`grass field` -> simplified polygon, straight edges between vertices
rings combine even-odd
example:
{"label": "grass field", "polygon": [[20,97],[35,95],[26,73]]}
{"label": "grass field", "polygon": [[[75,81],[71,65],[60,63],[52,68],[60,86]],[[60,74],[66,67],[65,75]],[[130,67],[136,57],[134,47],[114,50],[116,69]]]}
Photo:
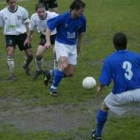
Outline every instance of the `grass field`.
{"label": "grass field", "polygon": [[[128,46],[129,50],[140,52],[140,17],[139,19],[140,11],[140,0],[84,0],[86,3],[86,8],[85,13],[87,20],[87,31],[83,41],[81,53],[78,57],[78,63],[75,76],[72,78],[67,78],[63,80],[58,90],[59,94],[58,98],[53,98],[48,95],[49,91],[43,84],[43,79],[41,75],[37,80],[33,80],[31,76],[27,76],[24,72],[22,67],[24,59],[24,52],[20,52],[17,47],[15,54],[15,60],[17,81],[12,83],[4,80],[8,78],[8,72],[6,64],[6,55],[4,37],[0,32],[0,84],[0,140],[90,140],[90,132],[95,124],[96,111],[99,109],[99,105],[101,102],[101,98],[98,102],[95,93],[96,89],[90,90],[84,90],[82,87],[82,79],[86,76],[93,76],[98,82],[98,79],[104,58],[114,51],[112,43],[113,34],[119,31],[126,33],[128,40]],[[140,126],[139,111],[135,111],[133,115],[131,112],[121,117],[111,114],[107,123],[104,129],[103,140],[140,140],[140,132],[139,134]],[[37,0],[31,0],[27,1],[19,1],[18,4],[27,8],[30,15],[34,12],[34,6]],[[69,6],[72,0],[58,0],[59,8],[59,13],[61,13],[69,10]],[[44,67],[48,69],[52,67],[52,51],[50,50],[44,54]],[[38,37],[35,33],[32,44],[35,55],[38,43]],[[40,122],[43,126],[39,125],[33,125],[41,119],[44,120],[44,124],[50,124],[47,128]],[[104,90],[103,98],[111,90],[111,86]],[[6,6],[3,0],[0,0],[0,10]],[[35,70],[35,64],[33,60],[31,67],[33,73]],[[55,125],[55,119],[61,122],[59,125]],[[52,120],[48,116],[52,116]],[[79,120],[84,120],[83,122]],[[82,122],[81,124],[77,122]]]}

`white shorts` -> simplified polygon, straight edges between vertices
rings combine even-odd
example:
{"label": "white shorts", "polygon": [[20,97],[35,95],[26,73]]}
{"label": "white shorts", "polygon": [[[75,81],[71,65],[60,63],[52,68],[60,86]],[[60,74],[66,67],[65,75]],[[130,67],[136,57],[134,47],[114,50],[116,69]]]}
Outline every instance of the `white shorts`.
{"label": "white shorts", "polygon": [[104,100],[105,103],[110,110],[115,113],[119,115],[121,115],[128,111],[129,110],[133,108],[131,107],[139,107],[139,111],[140,109],[140,89],[137,89],[128,91],[118,94],[113,94],[112,92],[109,94],[107,96]]}
{"label": "white shorts", "polygon": [[55,40],[55,45],[56,57],[57,61],[62,57],[67,57],[68,59],[68,63],[72,65],[76,65],[77,63],[77,49],[76,45],[68,45],[60,43],[56,41]]}

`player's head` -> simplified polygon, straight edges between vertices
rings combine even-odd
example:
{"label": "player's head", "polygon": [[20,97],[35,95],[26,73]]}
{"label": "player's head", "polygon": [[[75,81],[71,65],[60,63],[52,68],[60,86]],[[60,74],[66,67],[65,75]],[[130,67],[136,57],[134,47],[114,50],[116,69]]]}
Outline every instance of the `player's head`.
{"label": "player's head", "polygon": [[84,10],[84,9],[86,5],[82,0],[74,0],[70,6],[70,10],[74,12],[73,13],[75,17],[79,17],[83,14]]}
{"label": "player's head", "polygon": [[13,10],[15,10],[17,0],[6,0],[7,4],[8,4],[10,9]]}
{"label": "player's head", "polygon": [[120,32],[119,32],[115,34],[113,38],[113,43],[116,50],[125,50],[127,47],[127,39],[125,34]]}
{"label": "player's head", "polygon": [[37,13],[40,19],[44,19],[46,17],[46,13],[45,6],[41,3],[39,3],[35,5],[35,10]]}

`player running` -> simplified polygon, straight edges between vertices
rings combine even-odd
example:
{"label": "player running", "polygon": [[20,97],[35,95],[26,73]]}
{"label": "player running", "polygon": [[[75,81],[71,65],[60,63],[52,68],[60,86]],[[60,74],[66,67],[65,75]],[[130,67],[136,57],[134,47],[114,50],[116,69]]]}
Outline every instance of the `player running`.
{"label": "player running", "polygon": [[11,81],[15,81],[16,77],[15,76],[15,70],[14,55],[16,46],[17,44],[20,50],[20,51],[24,50],[26,55],[26,59],[23,66],[24,69],[27,74],[30,75],[30,72],[29,65],[31,62],[33,58],[33,52],[30,44],[24,44],[25,41],[27,36],[26,33],[28,30],[29,21],[30,21],[28,17],[28,13],[26,9],[16,4],[17,0],[6,0],[8,6],[1,10],[0,13],[0,27],[4,27],[4,33],[6,42],[7,58],[7,63],[9,70],[9,80]]}
{"label": "player running", "polygon": [[[31,17],[29,27],[29,32],[27,38],[25,42],[27,43],[25,44],[29,44],[31,39],[29,39],[33,36],[32,35],[37,28],[39,34],[40,40],[40,41],[36,54],[35,62],[36,64],[36,72],[34,74],[33,78],[36,79],[37,79],[40,74],[42,74],[43,70],[43,56],[44,52],[48,49],[44,46],[46,42],[46,38],[45,34],[47,26],[47,22],[48,20],[57,16],[58,16],[58,14],[54,12],[50,12],[45,10],[45,8],[43,4],[39,3],[38,5],[37,3],[35,7],[36,13],[34,13]],[[56,29],[54,29],[53,31],[52,29],[51,36],[51,44],[54,44],[56,32]]]}

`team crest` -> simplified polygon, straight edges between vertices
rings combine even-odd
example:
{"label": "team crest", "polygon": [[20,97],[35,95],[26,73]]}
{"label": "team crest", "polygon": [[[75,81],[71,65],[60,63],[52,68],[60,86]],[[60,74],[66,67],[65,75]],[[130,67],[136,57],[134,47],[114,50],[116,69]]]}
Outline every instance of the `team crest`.
{"label": "team crest", "polygon": [[20,20],[21,18],[21,16],[17,16],[17,19]]}

